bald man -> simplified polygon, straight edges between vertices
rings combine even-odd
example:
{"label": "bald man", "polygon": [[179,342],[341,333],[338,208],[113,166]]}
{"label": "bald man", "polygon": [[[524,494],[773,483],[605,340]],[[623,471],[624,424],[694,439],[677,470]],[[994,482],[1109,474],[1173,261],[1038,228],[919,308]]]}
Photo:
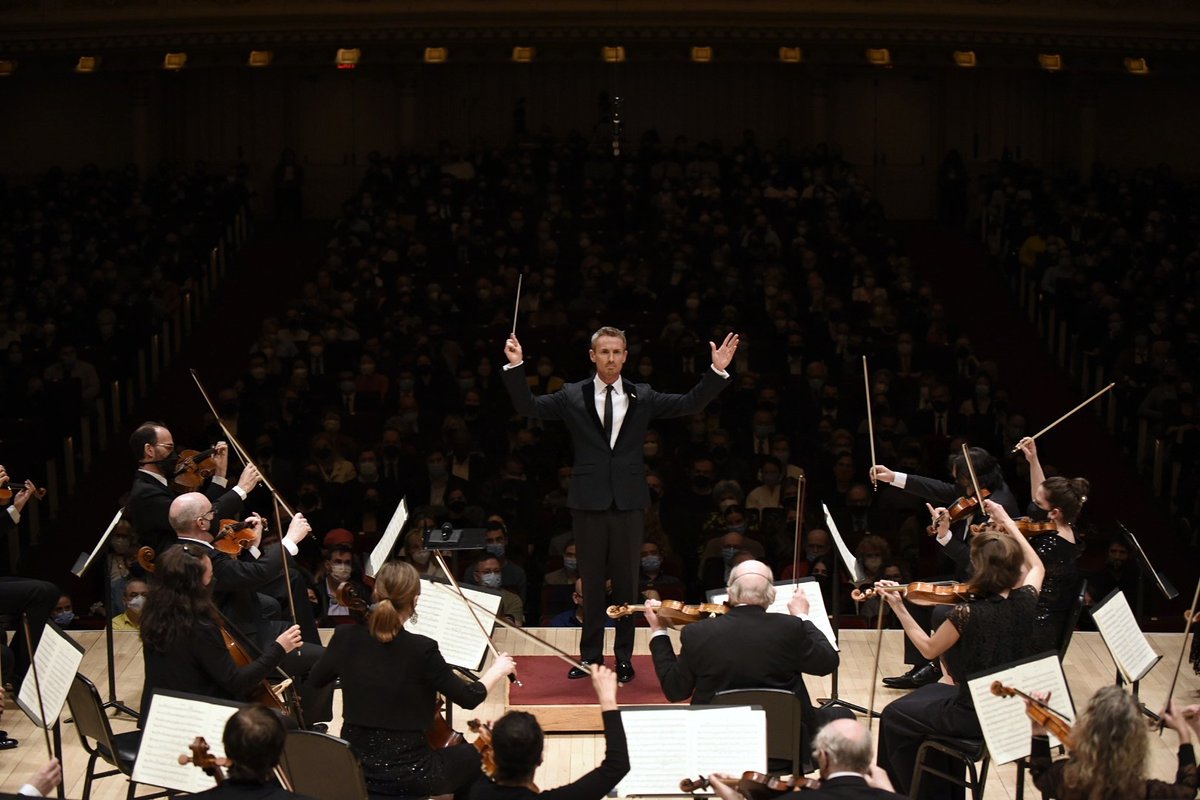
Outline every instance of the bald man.
{"label": "bald man", "polygon": [[666,628],[651,607],[644,613],[652,631],[650,644],[656,671],[665,696],[673,703],[690,697],[693,704],[710,704],[716,692],[728,689],[780,688],[794,692],[802,701],[806,751],[809,737],[823,724],[838,717],[854,718],[848,709],[813,709],[802,675],[829,675],[839,664],[838,652],[807,617],[809,607],[804,593],[797,592],[789,603],[789,614],[766,613],[776,596],[771,568],[757,560],[741,562],[730,571],[727,589],[731,608],[726,614],[697,622],[682,628],[680,654],[676,656]]}

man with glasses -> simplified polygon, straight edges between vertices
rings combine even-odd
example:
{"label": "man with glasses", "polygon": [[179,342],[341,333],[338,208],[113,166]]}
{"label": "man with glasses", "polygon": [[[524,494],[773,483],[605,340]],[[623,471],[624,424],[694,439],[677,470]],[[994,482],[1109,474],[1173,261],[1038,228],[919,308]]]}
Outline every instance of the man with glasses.
{"label": "man with glasses", "polygon": [[[145,422],[135,430],[130,439],[130,446],[138,467],[123,515],[133,526],[141,543],[159,551],[176,538],[169,520],[169,510],[177,495],[170,487],[178,460],[178,455],[170,430],[156,422]],[[223,442],[218,442],[212,455],[215,471],[202,492],[211,501],[217,519],[237,518],[241,515],[243,501],[260,480],[258,470],[250,464],[245,467],[236,485],[229,489],[226,475],[228,464],[228,446]]]}

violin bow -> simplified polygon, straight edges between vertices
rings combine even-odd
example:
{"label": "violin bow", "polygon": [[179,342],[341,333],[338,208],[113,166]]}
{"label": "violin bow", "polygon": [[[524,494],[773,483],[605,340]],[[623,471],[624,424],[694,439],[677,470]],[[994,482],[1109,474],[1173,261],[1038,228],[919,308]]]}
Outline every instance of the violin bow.
{"label": "violin bow", "polygon": [[[1028,438],[1035,440],[1095,400],[1115,387],[1115,382],[1113,382],[1097,392],[1060,417],[1059,418]],[[1013,448],[1011,452],[1016,454],[1020,449],[1019,445]]]}
{"label": "violin bow", "polygon": [[871,399],[871,389],[867,358],[865,353],[862,358],[866,404],[871,463],[870,473],[873,491],[878,491],[878,480],[873,471],[877,463],[876,456]]}
{"label": "violin bow", "polygon": [[23,613],[22,618],[27,650],[29,654],[31,670],[33,674],[35,690],[37,697],[41,722],[46,750],[49,758],[54,759],[54,754],[49,735],[49,725],[46,715],[40,683],[39,673],[36,662],[36,653],[33,646],[28,613]]}
{"label": "violin bow", "polygon": [[514,310],[511,333],[515,336],[515,332],[519,313],[519,308],[523,279],[523,273],[519,273],[518,278],[518,285],[516,291],[516,297],[514,305]]}
{"label": "violin bow", "polygon": [[[550,650],[558,657],[570,665],[586,672],[590,671],[588,667],[573,658],[567,653],[534,634],[518,626],[508,622],[488,609],[463,595],[460,595],[465,602],[486,614],[502,626],[510,629],[542,645]],[[452,591],[449,587],[435,582],[436,585],[442,586],[445,591]]]}
{"label": "violin bow", "polygon": [[[799,577],[798,573],[803,532],[804,517],[807,483],[806,475],[802,474],[798,477],[798,485],[796,511],[796,522],[794,540],[794,550],[792,570],[793,582],[793,587],[798,585]],[[786,474],[786,464],[784,470]]]}
{"label": "violin bow", "polygon": [[[443,557],[441,551],[435,549],[431,551],[444,574],[446,575],[458,596],[465,604],[473,619],[483,635],[494,658],[498,658],[500,654],[489,634],[482,624],[473,606],[465,595]],[[523,686],[515,674],[509,673],[509,681],[519,687]]]}
{"label": "violin bow", "polygon": [[879,603],[876,631],[877,637],[870,683],[869,699],[867,711],[867,723],[868,731],[872,731],[874,715],[874,706],[879,667],[880,653],[881,649],[884,612],[887,601],[877,592],[875,596]]}
{"label": "violin bow", "polygon": [[[1163,707],[1164,711],[1169,710],[1175,688],[1187,650],[1187,643],[1192,624],[1196,617],[1196,611],[1200,595],[1200,581],[1198,581],[1190,609],[1185,615],[1186,621],[1176,668]],[[1164,725],[1162,715],[1160,715],[1157,727],[1161,735]]]}
{"label": "violin bow", "polygon": [[983,513],[986,520],[989,516],[984,508],[984,501],[978,481],[977,476],[969,450],[967,443],[962,443],[962,452],[969,471],[977,502],[978,510]]}

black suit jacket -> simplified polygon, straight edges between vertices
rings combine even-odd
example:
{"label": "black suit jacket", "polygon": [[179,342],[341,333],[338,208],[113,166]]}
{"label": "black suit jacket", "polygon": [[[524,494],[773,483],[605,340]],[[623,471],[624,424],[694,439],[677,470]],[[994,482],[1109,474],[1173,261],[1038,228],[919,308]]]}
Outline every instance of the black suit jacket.
{"label": "black suit jacket", "polygon": [[276,785],[264,784],[253,781],[229,780],[214,788],[191,796],[192,800],[312,800],[309,796],[289,792]]}
{"label": "black suit jacket", "polygon": [[[970,533],[969,524],[983,520],[983,514],[976,508],[974,515],[952,524],[951,528],[953,535],[943,548],[943,554],[953,562],[955,580],[967,580],[970,575],[970,554],[969,547]],[[938,505],[945,506],[958,500],[961,495],[959,488],[956,484],[910,474],[906,478],[905,490]],[[1017,501],[1011,490],[1005,484],[987,498],[1001,505],[1014,518],[1021,514]]]}
{"label": "black suit jacket", "polygon": [[503,380],[518,414],[541,419],[558,419],[566,424],[574,446],[574,460],[567,504],[572,509],[599,511],[615,507],[620,510],[643,509],[650,505],[642,447],[645,433],[653,419],[687,416],[703,410],[729,382],[708,367],[699,383],[686,394],[659,393],[647,385],[623,381],[623,391],[627,393],[629,404],[614,447],[610,447],[594,402],[594,379],[570,383],[551,395],[533,396],[522,368],[503,370]]}
{"label": "black suit jacket", "polygon": [[[259,588],[282,574],[282,546],[277,542],[265,547],[257,560],[245,550],[238,559],[215,549],[205,549],[213,565],[213,600],[223,614],[241,636],[260,648],[266,646],[275,635],[266,636],[267,631],[259,630],[264,615],[258,592]],[[308,602],[305,597],[296,598],[297,605]],[[175,544],[185,543],[176,538]]]}
{"label": "black suit jacket", "polygon": [[790,690],[804,701],[804,721],[810,734],[816,728],[816,716],[803,681],[803,674],[828,675],[839,665],[839,654],[812,622],[784,614],[770,613],[760,606],[738,606],[719,616],[688,625],[682,629],[680,654],[676,657],[669,636],[653,636],[650,642],[655,668],[665,696],[673,703],[691,696],[693,704],[710,704],[717,691],[729,689],[776,688]]}
{"label": "black suit jacket", "polygon": [[[174,542],[176,535],[169,522],[169,508],[177,495],[153,476],[138,469],[135,475],[123,515],[133,526],[141,543],[152,546],[159,551]],[[209,482],[202,491],[213,504],[214,519],[240,518],[243,502],[238,493]]]}
{"label": "black suit jacket", "polygon": [[819,800],[823,798],[835,798],[839,800],[885,800],[889,798],[900,798],[904,796],[881,789],[870,787],[864,778],[847,775],[843,775],[832,779],[822,780],[820,788],[816,790],[805,790],[802,794],[797,792],[786,794],[776,800]]}

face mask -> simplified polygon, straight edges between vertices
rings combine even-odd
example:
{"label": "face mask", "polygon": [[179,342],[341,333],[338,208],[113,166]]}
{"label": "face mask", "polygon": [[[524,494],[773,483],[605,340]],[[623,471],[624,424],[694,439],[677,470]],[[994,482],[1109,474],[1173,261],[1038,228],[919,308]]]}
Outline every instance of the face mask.
{"label": "face mask", "polygon": [[770,473],[764,473],[762,480],[763,484],[769,486],[775,486],[779,484],[782,476],[778,473],[772,472]]}
{"label": "face mask", "polygon": [[250,372],[251,377],[256,380],[262,380],[266,378],[267,373],[266,369],[262,368],[252,368]]}
{"label": "face mask", "polygon": [[875,572],[881,568],[883,561],[882,557],[872,557],[863,558],[863,564],[868,571]]}
{"label": "face mask", "polygon": [[336,581],[340,582],[345,581],[350,579],[352,572],[352,566],[349,564],[339,563],[331,566],[329,572],[330,576]]}
{"label": "face mask", "polygon": [[447,473],[447,468],[443,465],[428,465],[428,470],[429,476],[433,479],[439,479],[445,477]]}
{"label": "face mask", "polygon": [[74,611],[68,611],[54,614],[52,618],[55,623],[61,627],[64,627],[68,625],[74,620],[75,616]]}
{"label": "face mask", "polygon": [[643,454],[645,458],[652,458],[657,456],[659,447],[657,443],[647,443],[643,445]]}
{"label": "face mask", "polygon": [[480,576],[481,582],[482,585],[489,588],[496,589],[500,588],[502,575],[499,573],[488,573]]}
{"label": "face mask", "polygon": [[990,392],[990,386],[982,384],[978,384],[975,388],[975,395],[982,397],[986,397]]}
{"label": "face mask", "polygon": [[661,499],[662,494],[661,491],[655,488],[650,488],[649,492],[651,504],[657,504]]}
{"label": "face mask", "polygon": [[747,527],[745,523],[735,525],[727,525],[726,528],[727,531],[741,534],[744,534]]}
{"label": "face mask", "polygon": [[764,439],[770,436],[774,433],[774,426],[770,425],[754,425],[754,433],[757,438]]}
{"label": "face mask", "polygon": [[355,381],[346,380],[339,383],[340,390],[344,394],[349,394],[354,392],[355,388]]}
{"label": "face mask", "polygon": [[135,611],[141,611],[145,604],[147,598],[143,595],[136,595],[125,603],[127,609]]}
{"label": "face mask", "polygon": [[572,572],[577,570],[578,563],[577,558],[573,558],[563,557],[563,566],[565,570]]}
{"label": "face mask", "polygon": [[315,450],[316,457],[321,460],[326,460],[332,457],[334,451],[329,447],[322,447]]}
{"label": "face mask", "polygon": [[721,552],[723,560],[726,565],[729,565],[740,550],[740,548],[734,547],[723,547]]}
{"label": "face mask", "polygon": [[164,473],[169,476],[174,475],[179,458],[179,454],[176,452],[172,452],[171,454],[157,462],[156,462]]}
{"label": "face mask", "polygon": [[933,410],[937,413],[945,413],[948,409],[948,402],[943,400],[932,401],[932,405]]}
{"label": "face mask", "polygon": [[120,554],[126,553],[129,549],[132,543],[132,538],[125,536],[113,536],[110,541],[113,552]]}
{"label": "face mask", "polygon": [[331,433],[337,433],[340,429],[340,421],[336,420],[326,420],[323,424],[324,430]]}
{"label": "face mask", "polygon": [[641,566],[644,571],[649,572],[656,572],[661,566],[662,560],[660,556],[646,556],[641,558]]}
{"label": "face mask", "polygon": [[424,566],[430,562],[431,558],[431,551],[427,550],[418,550],[411,554],[411,558],[414,563]]}
{"label": "face mask", "polygon": [[360,479],[366,482],[374,482],[378,480],[378,469],[377,464],[373,461],[368,462],[360,462],[358,469]]}
{"label": "face mask", "polygon": [[504,543],[490,543],[485,546],[486,552],[498,558],[502,558],[505,554],[505,549],[506,547]]}
{"label": "face mask", "polygon": [[457,514],[461,514],[465,510],[467,505],[466,500],[457,500],[451,501],[448,505],[449,510]]}
{"label": "face mask", "polygon": [[383,447],[383,453],[386,458],[395,459],[399,457],[401,451],[399,446],[393,445],[388,445]]}
{"label": "face mask", "polygon": [[812,550],[806,550],[806,559],[811,563],[822,557],[825,553]]}

